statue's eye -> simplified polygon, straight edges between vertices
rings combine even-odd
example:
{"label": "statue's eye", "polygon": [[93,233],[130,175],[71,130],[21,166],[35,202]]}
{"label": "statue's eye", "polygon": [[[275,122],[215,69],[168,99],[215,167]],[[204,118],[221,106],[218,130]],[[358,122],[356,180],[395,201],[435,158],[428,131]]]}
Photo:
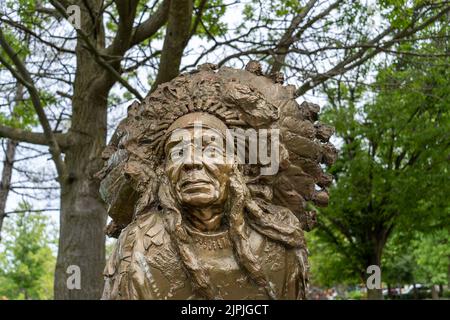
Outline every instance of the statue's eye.
{"label": "statue's eye", "polygon": [[176,161],[182,158],[184,154],[184,152],[183,148],[173,148],[170,153],[170,159],[173,159],[171,160]]}
{"label": "statue's eye", "polygon": [[222,148],[212,145],[210,145],[203,148],[203,149],[206,153],[209,158],[214,158],[221,157],[223,153],[223,152]]}

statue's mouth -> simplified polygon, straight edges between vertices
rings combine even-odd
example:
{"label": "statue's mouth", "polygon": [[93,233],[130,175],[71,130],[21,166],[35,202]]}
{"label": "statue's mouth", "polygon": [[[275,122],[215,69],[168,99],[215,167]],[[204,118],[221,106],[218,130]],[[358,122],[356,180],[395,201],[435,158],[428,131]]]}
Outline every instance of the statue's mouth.
{"label": "statue's mouth", "polygon": [[200,187],[206,184],[211,184],[211,181],[204,179],[186,179],[180,183],[180,188],[184,189],[187,188],[196,187]]}
{"label": "statue's mouth", "polygon": [[183,172],[181,174],[180,181],[178,185],[180,189],[184,189],[189,188],[196,186],[201,187],[206,185],[204,184],[211,184],[212,182],[208,175],[202,170],[191,170],[193,171]]}

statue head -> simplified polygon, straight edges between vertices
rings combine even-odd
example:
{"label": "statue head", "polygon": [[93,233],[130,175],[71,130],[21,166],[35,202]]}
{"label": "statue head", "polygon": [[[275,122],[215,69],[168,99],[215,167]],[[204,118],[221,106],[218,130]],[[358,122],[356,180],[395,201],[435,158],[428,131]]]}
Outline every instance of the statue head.
{"label": "statue head", "polygon": [[[206,298],[217,298],[217,293],[204,268],[196,261],[194,244],[190,239],[190,227],[207,233],[225,229],[229,231],[236,258],[253,280],[266,290],[269,296],[274,296],[273,289],[249,247],[247,232],[249,228],[296,251],[302,281],[299,285],[305,287],[307,278],[307,257],[303,231],[314,227],[315,212],[308,203],[319,206],[327,205],[328,199],[327,187],[331,184],[331,176],[324,172],[321,163],[328,165],[335,161],[336,151],[328,141],[333,132],[332,128],[317,122],[319,106],[305,102],[300,105],[295,101],[294,86],[285,86],[280,83],[280,76],[268,77],[261,75],[260,68],[254,68],[257,63],[253,61],[247,71],[223,67],[219,69],[210,64],[200,66],[197,71],[181,75],[169,82],[161,85],[141,103],[134,102],[128,109],[128,116],[119,126],[104,154],[106,165],[98,175],[101,179],[101,193],[108,206],[108,213],[113,220],[110,234],[117,235],[123,227],[140,215],[148,213],[163,214],[166,229],[171,236],[194,288]],[[276,130],[279,137],[274,144],[258,141],[255,148],[246,145],[244,149],[234,148],[231,155],[228,149],[239,144],[229,131],[250,132],[248,143],[260,132],[272,132]],[[263,170],[267,165],[259,152],[269,144],[268,153],[275,150],[277,169],[270,174]],[[252,151],[258,150],[257,162],[249,161]]]}
{"label": "statue head", "polygon": [[228,197],[228,189],[232,164],[229,158],[227,162],[225,146],[227,127],[221,120],[209,114],[196,112],[185,115],[176,120],[168,130],[167,139],[165,143],[165,172],[168,178],[172,192],[175,196],[178,203],[182,207],[187,218],[193,225],[202,230],[210,231],[219,228],[223,218],[225,201]]}

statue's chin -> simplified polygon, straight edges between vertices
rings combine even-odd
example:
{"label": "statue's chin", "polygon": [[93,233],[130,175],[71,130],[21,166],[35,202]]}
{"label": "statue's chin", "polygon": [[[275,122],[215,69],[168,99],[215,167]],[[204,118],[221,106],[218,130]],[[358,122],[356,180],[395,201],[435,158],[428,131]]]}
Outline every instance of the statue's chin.
{"label": "statue's chin", "polygon": [[181,196],[181,203],[184,205],[191,207],[202,207],[207,206],[212,204],[217,200],[217,196],[213,194],[204,193],[200,192],[196,192],[192,193],[188,193],[190,194],[183,193]]}

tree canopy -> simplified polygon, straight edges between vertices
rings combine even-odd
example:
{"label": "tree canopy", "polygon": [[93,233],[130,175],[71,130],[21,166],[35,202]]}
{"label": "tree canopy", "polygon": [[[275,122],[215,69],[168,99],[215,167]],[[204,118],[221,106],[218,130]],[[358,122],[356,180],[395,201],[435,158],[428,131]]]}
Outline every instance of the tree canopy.
{"label": "tree canopy", "polygon": [[[449,192],[450,119],[449,62],[448,54],[449,44],[448,39],[416,45],[416,53],[433,52],[436,56],[432,59],[422,59],[417,56],[403,55],[387,63],[380,63],[376,80],[370,87],[359,84],[364,75],[364,71],[354,76],[360,78],[351,83],[345,80],[333,81],[323,87],[329,98],[326,112],[328,121],[336,127],[336,135],[341,143],[340,154],[337,163],[329,170],[334,175],[336,183],[330,190],[331,198],[330,207],[321,210],[318,232],[319,237],[337,250],[339,256],[329,269],[336,269],[344,265],[355,271],[364,281],[367,266],[382,263],[383,250],[392,235],[396,233],[397,248],[392,244],[386,260],[387,278],[398,279],[400,284],[407,279],[437,284],[447,278],[448,256],[448,244],[445,240],[450,223],[450,204],[446,196]],[[448,34],[448,25],[443,23],[441,33]],[[428,270],[429,279],[424,277],[424,270]],[[333,272],[335,280],[341,277]]]}

